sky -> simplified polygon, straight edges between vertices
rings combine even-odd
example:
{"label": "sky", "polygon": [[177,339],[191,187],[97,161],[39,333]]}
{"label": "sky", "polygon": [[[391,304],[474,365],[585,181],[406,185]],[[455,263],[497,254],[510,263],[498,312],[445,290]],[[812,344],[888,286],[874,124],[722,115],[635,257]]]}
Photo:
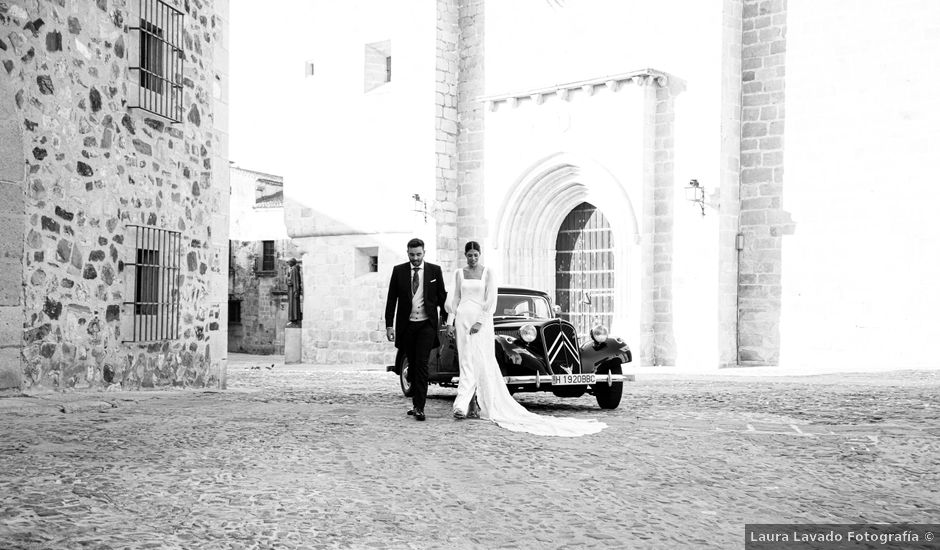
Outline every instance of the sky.
{"label": "sky", "polygon": [[284,16],[291,13],[290,4],[296,4],[298,0],[232,0],[230,7],[230,145],[229,156],[234,165],[248,169],[281,175],[286,140],[295,139],[290,125],[292,102],[296,100],[290,90],[291,77],[302,75],[303,66],[293,67],[292,57],[280,54],[303,47],[305,37],[291,30],[291,21]]}

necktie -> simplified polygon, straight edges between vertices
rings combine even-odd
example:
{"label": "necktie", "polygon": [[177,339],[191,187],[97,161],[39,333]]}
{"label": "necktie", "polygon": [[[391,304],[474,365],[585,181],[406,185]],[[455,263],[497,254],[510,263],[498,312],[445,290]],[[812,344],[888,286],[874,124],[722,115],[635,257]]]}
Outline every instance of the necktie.
{"label": "necktie", "polygon": [[418,276],[419,268],[414,266],[413,270],[414,274],[412,279],[411,286],[412,294],[415,295],[419,287],[419,274]]}

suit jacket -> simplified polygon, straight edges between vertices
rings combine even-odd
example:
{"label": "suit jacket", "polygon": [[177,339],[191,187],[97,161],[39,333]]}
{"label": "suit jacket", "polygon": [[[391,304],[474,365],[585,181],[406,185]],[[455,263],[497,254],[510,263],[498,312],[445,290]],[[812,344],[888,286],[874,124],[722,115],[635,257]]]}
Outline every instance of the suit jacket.
{"label": "suit jacket", "polygon": [[[395,326],[398,334],[402,334],[411,313],[411,282],[413,275],[411,263],[407,262],[395,266],[390,280],[385,313],[386,327]],[[447,314],[444,308],[447,294],[444,284],[444,280],[440,266],[424,261],[424,297],[425,311],[431,324],[435,331],[434,348],[440,345],[437,333],[439,326],[447,320]],[[395,343],[396,349],[400,347],[401,338],[395,337]]]}

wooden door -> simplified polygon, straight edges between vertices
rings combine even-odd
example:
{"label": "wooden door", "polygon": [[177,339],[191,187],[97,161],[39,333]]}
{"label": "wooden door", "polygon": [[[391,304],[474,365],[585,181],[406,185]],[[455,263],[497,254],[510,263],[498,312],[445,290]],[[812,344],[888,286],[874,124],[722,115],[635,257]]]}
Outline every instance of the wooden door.
{"label": "wooden door", "polygon": [[572,323],[579,334],[587,334],[593,326],[599,323],[609,327],[613,317],[614,291],[614,260],[612,231],[603,213],[590,203],[584,202],[573,209],[564,220],[559,230],[556,242],[556,302],[562,309],[562,318]]}

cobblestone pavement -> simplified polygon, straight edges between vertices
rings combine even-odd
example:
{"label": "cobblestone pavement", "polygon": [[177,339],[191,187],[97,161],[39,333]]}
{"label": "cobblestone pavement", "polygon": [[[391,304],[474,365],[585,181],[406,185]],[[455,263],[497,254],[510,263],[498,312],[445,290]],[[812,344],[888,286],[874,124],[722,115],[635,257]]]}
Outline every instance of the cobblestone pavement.
{"label": "cobblestone pavement", "polygon": [[0,397],[0,548],[741,548],[745,522],[930,522],[940,517],[937,494],[940,447],[940,371],[804,377],[763,377],[638,375],[617,411],[601,411],[591,396],[565,400],[546,394],[518,394],[516,399],[538,413],[602,419],[610,428],[586,438],[545,438],[510,432],[483,421],[456,421],[448,417],[455,390],[432,387],[424,424],[407,417],[395,376],[376,369],[271,365],[272,358],[245,356],[230,362],[228,391],[113,392]]}

